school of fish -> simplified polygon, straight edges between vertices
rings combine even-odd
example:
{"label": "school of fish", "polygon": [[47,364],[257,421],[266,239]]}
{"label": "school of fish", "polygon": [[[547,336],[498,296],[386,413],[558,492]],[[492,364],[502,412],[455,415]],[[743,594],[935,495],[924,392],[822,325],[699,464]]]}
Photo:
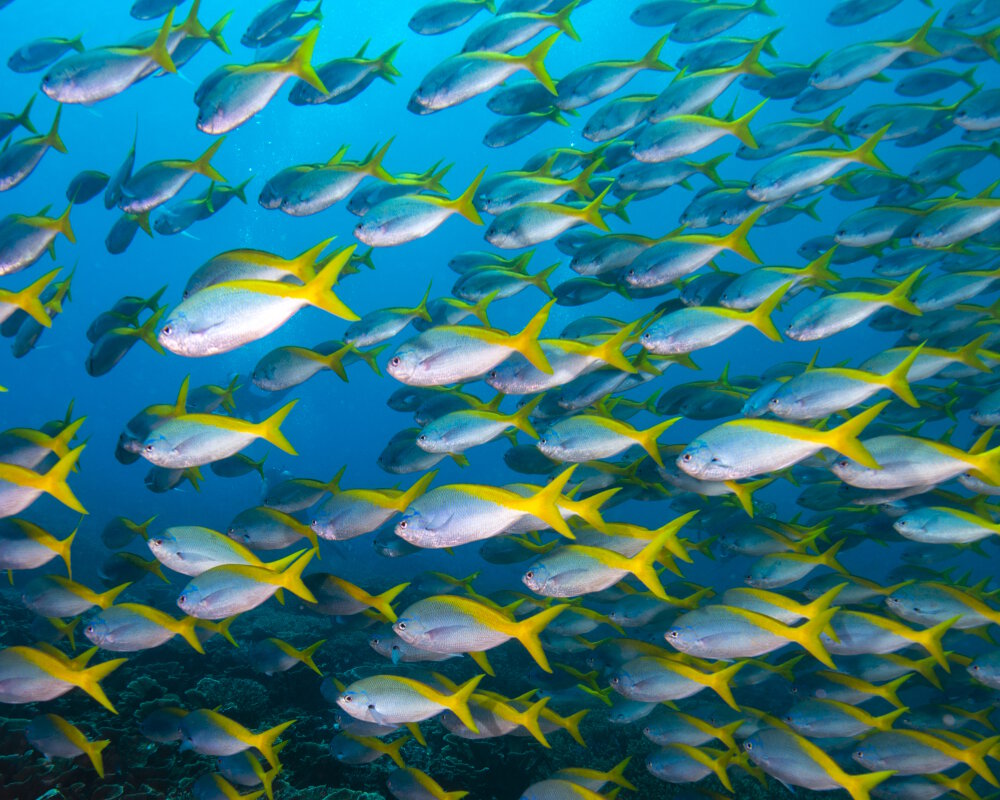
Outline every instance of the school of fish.
{"label": "school of fish", "polygon": [[[87,419],[108,409],[73,407],[58,421],[12,417],[4,402],[33,388],[11,382],[0,397],[0,560],[26,607],[48,623],[0,649],[0,704],[34,704],[26,743],[51,759],[86,757],[103,779],[106,738],[60,714],[59,697],[77,689],[116,715],[101,682],[137,654],[179,638],[210,666],[212,648],[247,647],[259,672],[318,672],[338,633],[323,617],[365,624],[383,668],[316,679],[316,701],[338,717],[330,756],[360,769],[385,755],[395,763],[385,789],[398,800],[456,800],[468,792],[405,763],[432,724],[472,741],[512,735],[576,740],[578,761],[523,789],[522,800],[595,800],[629,795],[642,768],[664,782],[738,794],[749,782],[892,800],[993,797],[1000,786],[997,505],[1000,488],[1000,315],[1000,1],[989,0],[826,0],[809,5],[820,41],[813,64],[780,60],[793,0],[438,0],[414,9],[408,31],[372,29],[382,52],[330,53],[321,36],[343,1],[275,0],[259,8],[235,45],[227,14],[202,22],[201,0],[134,0],[134,36],[124,43],[51,37],[18,45],[5,29],[10,71],[38,74],[40,91],[0,115],[0,331],[16,358],[29,357],[48,327],[80,326],[78,358],[95,378],[116,369],[134,347],[152,348],[181,377],[187,360],[229,353],[269,336],[310,306],[341,338],[276,347],[240,375],[138,403],[116,442],[89,436]],[[312,106],[347,104],[374,86],[399,115],[445,114],[463,102],[485,107],[496,123],[468,134],[497,149],[559,125],[591,144],[541,149],[518,170],[489,169],[479,145],[430,163],[394,163],[392,142],[359,124],[350,143],[260,177],[259,205],[301,218],[340,204],[357,217],[352,229],[276,253],[222,241],[208,262],[182,264],[159,293],[143,298],[104,285],[105,313],[73,322],[70,268],[46,266],[47,254],[73,261],[73,208],[96,200],[110,210],[106,249],[125,258],[136,234],[176,236],[214,214],[243,212],[249,180],[230,184],[212,163],[218,152],[239,148],[242,126],[258,115],[295,120]],[[330,448],[329,472],[269,482],[260,505],[234,512],[228,530],[125,519],[95,499],[85,507],[72,488],[85,449],[111,448],[122,465],[148,461],[145,487],[161,494],[189,483],[226,503],[224,479],[266,473],[245,451],[253,443],[296,455],[281,426],[301,400],[284,393],[329,370],[345,382],[353,369],[378,374],[401,430],[369,430],[391,488],[351,485],[349,454]],[[111,173],[88,169],[49,189],[52,204],[36,212],[17,200],[36,167],[72,149],[59,122],[155,76],[191,82],[203,149],[136,160],[142,114],[130,150]],[[133,723],[157,747],[181,746],[208,757],[191,791],[198,799],[280,797],[281,748],[296,737],[294,718],[269,727],[234,711],[166,706]],[[433,286],[405,307],[352,307],[339,296],[340,281],[384,281],[378,250],[433,236],[440,262],[456,274],[450,295]],[[103,525],[104,588],[73,580],[75,530],[52,530],[33,506],[44,494]],[[241,621],[273,598],[315,619],[315,641],[241,638]],[[649,34],[649,49],[593,63],[577,30],[589,13],[610,8],[628,37]],[[483,592],[479,577],[409,570],[405,555],[431,549],[474,553],[508,588]],[[394,558],[392,587],[367,585],[364,565],[328,558],[341,541],[373,537],[367,559]],[[393,59],[439,34],[451,54],[422,76],[402,75]],[[525,482],[477,483],[477,447],[507,437],[503,463]],[[599,725],[624,725],[648,753],[643,764],[601,750]],[[523,665],[518,695],[496,692],[496,647]],[[440,226],[482,226],[483,249],[455,253]],[[169,582],[176,604],[153,607],[135,594],[143,578]],[[766,361],[776,343],[827,343],[809,360]],[[761,361],[725,357],[734,336],[760,342]],[[490,316],[512,306],[524,311],[511,331],[492,326]],[[918,23],[891,31],[880,18],[904,6]],[[576,60],[558,80],[545,65],[551,51]],[[440,480],[437,466],[450,457],[469,482]],[[203,47],[227,54],[224,67],[199,69]],[[626,94],[640,72],[660,87],[657,94]],[[639,208],[658,210],[656,230],[631,225]],[[548,321],[555,307],[581,309],[561,330]],[[794,238],[800,218],[827,231],[806,241]],[[763,242],[787,252],[781,264],[757,256]],[[696,371],[721,353],[725,370]],[[838,333],[855,343],[835,352]]]}

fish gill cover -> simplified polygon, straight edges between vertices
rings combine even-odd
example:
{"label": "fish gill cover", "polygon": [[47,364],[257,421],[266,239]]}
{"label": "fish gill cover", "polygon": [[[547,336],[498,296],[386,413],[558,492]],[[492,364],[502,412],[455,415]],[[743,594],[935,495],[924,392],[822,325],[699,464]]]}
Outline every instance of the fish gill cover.
{"label": "fish gill cover", "polygon": [[0,0],[0,38],[7,63],[0,94],[0,566],[11,578],[0,590],[0,800],[242,797],[287,800],[539,800],[783,795],[787,788],[863,798],[988,797],[1000,787],[997,510],[1000,487],[1000,194],[1000,3],[995,0],[439,0],[425,5],[397,0]]}

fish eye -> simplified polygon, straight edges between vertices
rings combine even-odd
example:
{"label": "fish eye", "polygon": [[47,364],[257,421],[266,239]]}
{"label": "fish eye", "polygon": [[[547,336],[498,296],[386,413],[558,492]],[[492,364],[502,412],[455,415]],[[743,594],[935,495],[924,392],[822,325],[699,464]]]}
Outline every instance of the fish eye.
{"label": "fish eye", "polygon": [[406,623],[400,620],[397,624],[397,629],[400,630],[405,630],[406,628]]}
{"label": "fish eye", "polygon": [[847,459],[842,459],[838,461],[836,465],[841,468],[845,468],[849,465],[847,464],[849,463]]}
{"label": "fish eye", "polygon": [[747,741],[746,743],[745,741],[745,747],[747,751],[749,751],[753,749],[753,745],[751,741]]}
{"label": "fish eye", "polygon": [[393,366],[398,366],[401,362],[400,363],[400,359],[398,356],[394,356],[389,363]]}
{"label": "fish eye", "polygon": [[154,547],[155,546],[159,547],[163,545],[163,539],[161,538],[157,538],[153,540]]}
{"label": "fish eye", "polygon": [[421,434],[418,438],[418,441],[427,441],[427,437],[425,434]]}
{"label": "fish eye", "polygon": [[182,594],[178,599],[178,603],[182,605],[187,603],[187,599],[186,594]]}
{"label": "fish eye", "polygon": [[85,632],[87,634],[93,634],[95,630],[94,626],[92,625],[88,625]]}
{"label": "fish eye", "polygon": [[668,638],[676,640],[679,636],[678,631],[674,630],[672,630],[668,632],[667,636]]}
{"label": "fish eye", "polygon": [[147,452],[152,452],[154,448],[152,444],[149,444],[145,446],[146,453]]}
{"label": "fish eye", "polygon": [[531,579],[535,576],[534,575],[533,571],[529,570],[529,571],[524,574],[527,579]]}
{"label": "fish eye", "polygon": [[162,333],[169,336],[172,332],[172,328],[169,324],[162,329]]}
{"label": "fish eye", "polygon": [[692,456],[690,453],[686,453],[682,455],[682,460],[688,463],[692,460]]}
{"label": "fish eye", "polygon": [[349,703],[353,703],[354,701],[353,695],[344,695],[343,698],[342,698],[344,702]]}

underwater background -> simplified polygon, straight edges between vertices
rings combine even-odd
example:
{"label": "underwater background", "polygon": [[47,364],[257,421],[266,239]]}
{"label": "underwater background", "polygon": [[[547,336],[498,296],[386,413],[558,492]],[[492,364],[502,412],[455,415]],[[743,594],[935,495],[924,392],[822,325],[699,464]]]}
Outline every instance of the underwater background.
{"label": "underwater background", "polygon": [[[20,514],[61,540],[73,530],[72,579],[99,592],[132,580],[122,599],[180,616],[175,600],[189,578],[171,571],[126,570],[101,538],[114,518],[151,522],[147,533],[193,524],[224,533],[237,513],[262,504],[272,488],[294,476],[327,482],[344,466],[340,489],[410,487],[423,474],[390,474],[377,461],[392,436],[414,422],[386,402],[403,385],[385,371],[396,346],[418,334],[408,326],[377,357],[379,371],[349,363],[347,383],[325,370],[288,391],[265,393],[249,380],[257,363],[277,347],[342,339],[349,322],[308,307],[266,337],[206,358],[188,358],[138,342],[107,375],[88,375],[88,325],[123,296],[150,297],[166,285],[160,303],[174,309],[193,270],[223,251],[250,247],[290,258],[333,236],[332,249],[358,244],[347,199],[305,218],[263,208],[256,200],[268,180],[287,166],[327,162],[343,144],[356,161],[393,139],[381,165],[391,174],[453,164],[442,183],[456,198],[484,168],[488,176],[517,169],[548,148],[595,149],[582,130],[597,107],[624,95],[659,95],[678,72],[641,70],[624,86],[503,148],[486,147],[482,136],[500,118],[486,108],[487,94],[432,114],[411,114],[406,103],[425,75],[461,49],[465,36],[493,15],[484,9],[462,27],[437,35],[419,35],[407,25],[422,4],[392,0],[324,0],[318,28],[313,64],[353,56],[367,41],[369,58],[399,43],[394,83],[378,79],[347,103],[296,107],[286,100],[294,76],[261,111],[229,133],[211,162],[230,186],[249,180],[245,204],[236,200],[177,236],[138,234],[124,253],[110,254],[104,240],[120,213],[95,200],[73,206],[74,244],[58,236],[53,261],[45,254],[23,274],[0,275],[0,289],[19,290],[57,265],[74,276],[60,313],[23,358],[0,349],[0,428],[40,428],[50,420],[86,417],[75,442],[87,445],[69,482],[86,516],[45,495]],[[41,703],[0,705],[0,798],[190,797],[195,780],[216,768],[214,757],[144,738],[139,722],[160,706],[216,709],[257,732],[293,718],[272,793],[278,798],[386,798],[390,758],[354,765],[331,753],[337,690],[320,693],[321,677],[302,665],[267,676],[255,669],[252,643],[274,636],[300,649],[325,638],[313,659],[324,676],[344,684],[383,672],[425,678],[438,669],[460,684],[480,671],[467,657],[430,665],[393,663],[368,646],[373,631],[387,626],[370,615],[317,615],[291,594],[240,614],[230,628],[239,649],[215,636],[200,655],[179,639],[137,653],[101,682],[118,715],[109,713],[80,691]],[[823,546],[799,551],[814,555],[845,539],[837,569],[883,586],[918,579],[967,588],[997,576],[995,536],[976,547],[909,543],[891,528],[901,512],[922,504],[970,509],[974,494],[952,479],[931,482],[951,495],[854,502],[829,473],[825,503],[800,502],[815,476],[774,469],[775,481],[755,491],[753,520],[730,498],[697,496],[666,483],[647,458],[640,479],[580,465],[603,489],[621,487],[621,497],[600,509],[603,519],[656,529],[691,509],[701,511],[684,529],[692,561],[660,576],[670,596],[738,587],[758,557],[718,543],[759,522],[825,528]],[[568,671],[544,672],[515,641],[491,653],[490,690],[512,699],[535,689],[563,716],[590,709],[580,726],[586,749],[564,731],[548,734],[550,749],[524,734],[466,741],[433,721],[421,726],[428,747],[409,742],[402,757],[447,788],[483,798],[514,798],[566,766],[605,771],[632,755],[626,776],[644,799],[725,792],[717,777],[691,782],[658,780],[643,764],[660,747],[643,737],[641,717],[613,720],[620,693],[599,695],[620,663],[600,660],[589,692]],[[197,13],[207,27],[232,10],[223,33],[231,54],[209,43],[174,75],[155,75],[95,104],[63,103],[58,132],[68,152],[48,151],[24,182],[0,194],[0,216],[62,213],[69,181],[83,169],[115,174],[136,135],[136,167],[158,159],[197,158],[216,138],[198,130],[192,96],[202,79],[224,64],[268,62],[239,39],[265,3],[203,0]],[[851,324],[826,341],[771,340],[749,328],[692,355],[697,371],[675,364],[619,395],[638,402],[695,380],[742,391],[739,404],[722,415],[684,414],[660,439],[665,463],[707,429],[734,417],[770,367],[792,362],[851,366],[900,345],[956,349],[997,329],[994,283],[962,301],[989,308],[977,325],[901,337],[908,324]],[[173,402],[186,375],[192,386],[242,384],[233,396],[236,417],[259,422],[293,398],[299,401],[281,427],[297,456],[256,440],[241,452],[263,465],[238,477],[219,477],[206,466],[197,488],[188,481],[159,494],[145,487],[148,462],[121,464],[115,446],[127,422],[146,406]],[[395,605],[397,613],[423,597],[468,589],[506,605],[518,591],[541,603],[520,580],[535,553],[516,563],[490,563],[475,543],[385,558],[370,533],[341,541],[322,539],[307,572],[330,572],[375,594],[412,581]],[[752,227],[748,238],[762,265],[804,266],[831,245],[807,245],[864,207],[927,209],[930,198],[973,198],[1000,177],[994,126],[973,140],[990,154],[948,183],[857,197],[842,185],[789,199],[812,210]],[[772,13],[753,13],[715,36],[758,41],[779,28],[762,66],[807,65],[856,43],[902,41],[937,11],[939,29],[953,3],[903,0],[858,25],[831,25],[826,17],[836,3],[771,0]],[[336,295],[360,317],[379,308],[416,306],[430,283],[430,298],[448,296],[457,277],[448,261],[467,250],[519,256],[483,241],[484,228],[454,214],[428,236],[371,252],[371,263],[336,284]],[[5,57],[35,38],[82,35],[87,48],[122,43],[163,21],[133,19],[126,1],[13,0],[0,10],[0,51]],[[954,103],[997,88],[996,49],[942,59],[930,66],[975,76],[917,98],[894,93],[895,82],[925,65],[887,69],[883,79],[860,82],[833,102],[799,114],[792,97],[769,99],[749,125],[753,131],[795,117],[820,121],[840,105],[839,126],[876,104]],[[671,27],[635,24],[635,0],[580,2],[570,16],[579,41],[562,34],[544,61],[555,80],[596,61],[641,59]],[[878,424],[933,441],[943,435],[964,453],[985,429],[970,418],[970,409],[996,386],[993,360],[982,370],[921,380],[920,407]],[[788,298],[776,317],[778,330],[821,294],[842,291],[890,292],[908,273],[878,273],[879,258],[909,245],[895,235],[866,248],[842,247],[832,266],[840,279]],[[630,200],[626,220],[607,214],[610,233],[661,237],[676,230],[695,193],[712,184],[697,173],[689,183]],[[622,286],[583,306],[553,305],[545,329],[550,338],[587,314],[633,322],[680,295],[677,282],[650,296],[631,295],[620,272],[600,279]],[[42,573],[64,574],[59,559],[36,570],[15,570],[0,591],[0,647],[26,646],[45,639],[72,653],[21,601],[25,585]],[[468,466],[444,458],[431,485],[544,483],[546,475],[517,472],[504,460],[512,442],[502,436],[467,451]],[[95,739],[107,739],[102,780],[86,758],[49,760],[24,737],[30,719],[57,713]],[[996,689],[972,682],[964,666],[954,666],[943,688],[923,683],[906,706],[958,706],[973,715],[996,705]],[[808,654],[784,673],[734,690],[740,704],[781,717],[797,698],[789,689],[823,667]],[[924,276],[997,270],[997,225],[948,254],[928,248]],[[30,119],[44,135],[58,105],[39,91],[40,73],[3,70],[0,109],[16,113],[37,92]],[[888,138],[876,150],[898,177],[941,148],[970,142],[961,126],[910,147]],[[517,332],[547,301],[537,286],[489,304],[491,326]],[[690,156],[698,162],[729,153],[716,169],[726,186],[750,180],[767,161],[736,158],[737,139],[727,135]],[[753,76],[734,81],[703,114],[743,116],[768,95]],[[662,646],[679,608],[638,627],[598,626],[584,637],[592,643],[626,637]],[[554,237],[535,245],[529,273],[559,262],[548,286],[578,277]],[[983,639],[952,630],[945,647],[971,658],[993,649],[988,616]],[[732,769],[736,796],[783,794],[781,783]],[[554,643],[549,658],[590,673],[589,647]],[[981,1],[975,27],[954,29],[974,38],[997,24],[1000,8]],[[655,401],[627,421],[641,430],[679,413],[656,410]],[[673,66],[696,44],[666,39],[658,58]],[[715,269],[740,274],[754,266],[735,252],[716,256]],[[584,595],[583,605],[608,615],[624,595]],[[476,378],[450,382],[488,402],[495,390]],[[846,736],[831,749],[850,773],[860,772]],[[988,713],[961,730],[981,742],[994,732]],[[853,135],[808,146],[853,149],[867,136]],[[688,714],[713,719],[699,697],[677,702]],[[177,198],[196,198],[210,182],[196,174]],[[150,550],[138,535],[121,549],[148,561]],[[630,161],[594,173],[598,191]],[[522,11],[554,14],[564,3],[535,2]],[[613,786],[599,782],[574,796],[606,796]],[[75,631],[76,656],[88,645],[82,634],[92,608]],[[858,605],[890,616],[875,594]],[[720,235],[732,227],[715,225],[682,233]],[[811,576],[780,591],[798,599]],[[607,463],[643,457],[637,446]],[[845,406],[827,429],[859,412]],[[426,578],[431,571],[473,583]],[[983,495],[975,513],[990,517]],[[992,610],[988,584],[978,594]],[[513,51],[522,54],[552,31]],[[975,787],[992,792],[979,771]],[[711,68],[741,62],[744,52]],[[539,433],[554,419],[536,418]],[[538,543],[561,538],[549,529]],[[827,469],[814,456],[808,470]],[[522,70],[507,85],[532,77]]]}

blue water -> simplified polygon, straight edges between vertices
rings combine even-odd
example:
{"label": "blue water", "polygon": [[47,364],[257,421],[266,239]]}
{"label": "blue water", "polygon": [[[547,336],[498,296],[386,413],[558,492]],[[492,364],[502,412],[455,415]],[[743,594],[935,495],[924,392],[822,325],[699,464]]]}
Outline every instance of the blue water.
{"label": "blue water", "polygon": [[[490,150],[480,140],[496,119],[485,107],[485,97],[421,118],[405,110],[410,93],[433,66],[460,49],[465,37],[486,15],[444,36],[420,37],[406,26],[418,2],[328,0],[314,63],[354,54],[370,38],[369,56],[403,41],[395,65],[403,75],[394,86],[380,80],[345,105],[295,107],[287,102],[287,87],[260,113],[228,135],[213,163],[232,185],[252,176],[246,206],[236,201],[182,235],[149,238],[140,232],[124,255],[109,255],[103,241],[118,212],[105,210],[99,198],[72,210],[77,244],[57,239],[55,265],[76,270],[71,300],[27,358],[15,359],[0,347],[0,427],[36,427],[63,416],[69,401],[87,420],[80,434],[88,444],[70,484],[90,514],[84,519],[46,496],[25,513],[61,537],[80,522],[73,554],[75,579],[96,587],[104,551],[99,531],[115,515],[141,521],[156,514],[155,528],[192,523],[223,531],[237,512],[260,503],[264,488],[258,476],[222,479],[206,469],[200,492],[188,485],[159,496],[144,488],[145,460],[126,467],[114,459],[114,444],[128,418],[150,404],[172,402],[185,375],[193,385],[226,384],[234,373],[247,377],[260,358],[279,345],[307,346],[342,336],[347,323],[313,309],[302,311],[276,333],[226,354],[196,360],[158,354],[140,343],[107,375],[93,379],[84,369],[88,323],[123,295],[148,296],[165,284],[164,303],[174,306],[190,273],[213,255],[235,248],[259,248],[290,257],[333,235],[339,247],[355,243],[346,200],[312,217],[295,218],[259,207],[255,198],[268,178],[290,165],[325,161],[343,144],[350,144],[349,158],[360,159],[374,146],[395,137],[384,164],[389,171],[423,171],[439,160],[454,164],[444,184],[455,197],[484,166],[491,173],[519,168],[534,153],[555,146],[594,147],[580,135],[588,116],[611,97],[581,109],[568,128],[549,124],[509,148]],[[65,106],[60,131],[69,154],[48,153],[28,180],[0,197],[0,215],[63,209],[67,182],[84,168],[113,173],[127,152],[138,120],[137,168],[156,159],[197,157],[214,139],[196,129],[192,95],[201,79],[223,63],[251,63],[254,54],[238,41],[260,3],[205,0],[200,17],[208,24],[236,5],[225,32],[232,56],[208,44],[177,76],[153,77],[91,107]],[[349,367],[349,384],[326,371],[278,399],[250,389],[262,403],[299,399],[283,430],[300,454],[294,458],[258,441],[244,452],[255,459],[264,456],[272,480],[282,473],[326,479],[346,464],[342,487],[408,487],[418,476],[393,476],[380,470],[375,459],[393,434],[413,424],[407,415],[391,410],[384,401],[400,384],[359,364]],[[484,230],[455,215],[425,239],[373,252],[375,271],[363,270],[336,287],[341,300],[357,312],[416,304],[430,280],[432,297],[447,295],[457,276],[446,265],[457,252],[492,248],[481,239]],[[752,15],[726,34],[757,38],[781,25],[775,45],[781,62],[809,63],[829,50],[914,29],[926,19],[928,8],[912,0],[863,25],[834,29],[823,21],[830,2],[773,1],[778,18]],[[124,2],[17,0],[0,12],[0,56],[38,37],[83,35],[88,47],[122,41],[157,24],[132,20]],[[348,542],[324,543],[323,567],[368,586],[397,584],[429,568],[460,576],[482,569],[478,590],[521,589],[521,566],[499,567],[484,563],[473,545],[450,555],[435,550],[396,560],[379,558],[366,535]],[[593,0],[573,14],[581,43],[562,37],[546,62],[556,78],[589,61],[640,57],[667,29],[639,28],[627,18],[636,2]],[[718,346],[694,354],[699,373],[678,367],[627,395],[637,400],[682,382],[714,379],[728,363],[731,376],[754,375],[781,361],[809,361],[818,343],[772,342],[749,328]],[[797,247],[865,205],[840,202],[825,192],[818,206],[821,222],[804,217],[752,232],[751,241],[764,264],[802,266]],[[674,229],[693,192],[677,187],[630,206],[631,225],[609,217],[612,230],[658,236]],[[468,452],[469,468],[442,461],[436,481],[497,485],[523,479],[503,464],[504,438]],[[860,325],[818,344],[823,366],[849,359],[853,365],[895,343],[897,336]],[[629,301],[613,293],[588,307],[554,307],[546,330],[554,333],[587,313],[634,320],[668,297]],[[544,302],[541,293],[532,288],[491,308],[491,322],[503,330],[517,330]],[[684,578],[721,589],[741,582],[747,561],[697,559]],[[895,172],[905,175],[922,156],[962,140],[956,130],[925,145],[905,150],[890,144],[879,151]],[[878,581],[899,559],[876,545],[854,549],[843,561],[848,568]],[[655,527],[675,515],[668,503],[628,502],[608,513],[610,519]],[[18,111],[38,88],[39,73],[23,75],[4,70],[0,88],[0,109]],[[875,102],[904,102],[887,82],[861,84],[846,100],[842,121]],[[786,521],[796,513],[796,489],[781,481],[759,493]],[[614,96],[661,92],[674,74],[643,71]],[[716,102],[715,113],[750,110],[760,98],[736,83]],[[553,285],[576,276],[550,241],[537,247],[531,271],[561,260]],[[715,422],[682,419],[660,441],[685,444]],[[796,116],[824,117],[830,110],[797,116],[779,99],[765,106],[752,127]],[[997,178],[995,160],[960,179],[969,197]],[[730,158],[719,169],[726,180],[747,180],[762,164]],[[31,116],[40,132],[47,130],[56,105],[40,93]],[[47,255],[28,271],[0,285],[21,287],[51,266]],[[983,63],[975,78],[988,89],[997,85],[997,64]],[[736,148],[728,137],[691,157],[700,161]],[[742,273],[750,265],[730,252],[716,259],[718,267]],[[869,275],[871,260],[838,268],[845,277]],[[953,439],[962,447],[974,440],[965,414]],[[660,58],[673,64],[688,46],[667,42]],[[178,197],[192,197],[206,189],[208,180],[197,175]],[[779,329],[804,302],[800,297],[778,314]],[[936,437],[951,423],[934,419],[920,434]],[[968,90],[960,83],[939,95],[950,104]],[[984,577],[996,570],[970,556],[966,562]],[[467,388],[487,399],[493,391],[481,383]],[[391,342],[387,353],[414,333],[409,328]],[[656,420],[645,414],[632,422],[645,428]],[[9,631],[4,644],[26,640]],[[138,540],[130,551],[149,556]],[[952,62],[943,65],[961,71],[968,66]],[[696,189],[708,183],[695,175]]]}

